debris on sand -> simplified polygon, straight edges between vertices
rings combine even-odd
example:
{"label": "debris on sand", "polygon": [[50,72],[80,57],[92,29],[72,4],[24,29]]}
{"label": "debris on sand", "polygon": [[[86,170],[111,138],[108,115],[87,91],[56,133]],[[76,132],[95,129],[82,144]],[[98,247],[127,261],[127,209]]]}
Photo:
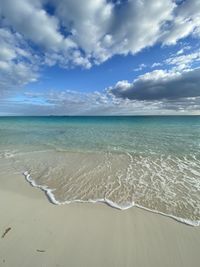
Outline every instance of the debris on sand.
{"label": "debris on sand", "polygon": [[11,227],[8,227],[4,232],[2,236],[0,237],[3,238],[4,238],[7,233],[11,230]]}

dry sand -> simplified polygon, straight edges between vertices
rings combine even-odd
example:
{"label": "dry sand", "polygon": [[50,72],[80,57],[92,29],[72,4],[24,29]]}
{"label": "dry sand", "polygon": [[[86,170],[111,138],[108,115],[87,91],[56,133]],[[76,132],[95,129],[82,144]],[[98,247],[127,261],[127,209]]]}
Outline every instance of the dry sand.
{"label": "dry sand", "polygon": [[158,266],[195,267],[200,265],[200,228],[185,225],[163,216],[135,208],[124,211],[120,211],[109,207],[103,204],[74,204],[58,206],[51,204],[41,190],[31,187],[20,173],[6,172],[7,169],[5,165],[1,170],[0,175],[0,232],[1,237],[7,228],[11,228],[3,238],[0,238],[0,266],[41,267],[72,266],[89,267],[108,267],[117,266],[121,267],[130,266],[143,267],[147,266],[154,267]]}

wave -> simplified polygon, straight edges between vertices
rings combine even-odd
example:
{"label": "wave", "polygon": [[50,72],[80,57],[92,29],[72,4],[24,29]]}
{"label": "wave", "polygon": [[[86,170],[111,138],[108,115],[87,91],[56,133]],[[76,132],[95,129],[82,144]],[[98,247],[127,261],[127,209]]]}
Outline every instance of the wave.
{"label": "wave", "polygon": [[28,182],[34,187],[39,188],[43,191],[44,191],[48,198],[50,202],[56,205],[61,205],[75,203],[104,203],[114,208],[121,210],[126,210],[130,208],[135,207],[151,212],[165,216],[173,219],[184,224],[192,226],[200,226],[200,220],[194,220],[186,219],[179,217],[175,216],[171,214],[164,213],[160,211],[148,208],[133,202],[129,203],[125,205],[120,205],[117,203],[112,201],[107,198],[91,199],[86,200],[76,199],[65,201],[58,201],[55,197],[54,193],[53,192],[57,189],[52,189],[47,186],[38,184],[35,181],[31,176],[27,170],[23,174]]}

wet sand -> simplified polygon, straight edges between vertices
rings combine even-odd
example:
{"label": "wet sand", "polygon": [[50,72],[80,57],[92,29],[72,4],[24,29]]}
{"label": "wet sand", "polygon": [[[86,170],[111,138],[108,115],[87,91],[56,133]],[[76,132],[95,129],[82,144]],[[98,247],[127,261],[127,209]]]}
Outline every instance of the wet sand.
{"label": "wet sand", "polygon": [[136,208],[121,211],[102,204],[81,204],[81,203],[57,206],[50,203],[44,193],[40,190],[30,186],[22,175],[11,170],[8,173],[6,165],[1,168],[0,177],[0,233],[1,237],[5,233],[6,229],[11,228],[0,241],[0,266],[7,266],[12,267],[16,266],[25,267],[45,266],[52,267],[60,266],[103,267],[121,266],[153,267],[158,266],[195,267],[199,265],[200,259],[199,246],[200,248],[200,227],[196,227],[188,226],[166,217]]}

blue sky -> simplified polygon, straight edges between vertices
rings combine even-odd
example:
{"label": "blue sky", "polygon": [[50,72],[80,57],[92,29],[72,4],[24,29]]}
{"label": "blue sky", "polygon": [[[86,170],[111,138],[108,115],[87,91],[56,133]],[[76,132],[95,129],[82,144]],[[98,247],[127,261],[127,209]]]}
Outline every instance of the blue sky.
{"label": "blue sky", "polygon": [[28,0],[0,0],[0,115],[110,115],[195,114],[200,114],[200,0],[177,1],[173,0],[138,0],[120,1],[92,0],[38,0],[34,1]]}

